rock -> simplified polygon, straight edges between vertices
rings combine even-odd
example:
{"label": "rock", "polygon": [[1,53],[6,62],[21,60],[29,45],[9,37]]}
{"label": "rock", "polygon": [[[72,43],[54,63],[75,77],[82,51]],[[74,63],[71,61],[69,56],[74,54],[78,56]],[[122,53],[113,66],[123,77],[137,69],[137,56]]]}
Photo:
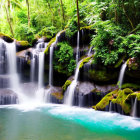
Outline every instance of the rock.
{"label": "rock", "polygon": [[79,86],[78,85],[79,91],[79,93],[84,95],[88,94],[94,90],[92,89],[96,89],[95,88],[94,84],[93,84],[89,82],[81,82]]}
{"label": "rock", "polygon": [[10,86],[10,75],[0,75],[0,88],[9,88]]}
{"label": "rock", "polygon": [[17,52],[28,49],[30,46],[29,42],[27,41],[16,41],[16,46]]}
{"label": "rock", "polygon": [[13,39],[9,36],[2,33],[0,33],[0,38],[1,38],[5,41],[9,43],[11,43],[15,40]]}
{"label": "rock", "polygon": [[[128,88],[121,90],[115,90],[109,93],[104,97],[102,99],[98,104],[95,104],[97,105],[92,107],[97,110],[101,110],[105,111],[107,107],[111,109],[106,110],[109,111],[109,110],[117,112],[122,114],[129,115],[131,114],[131,110],[132,106],[131,103],[130,98],[133,98],[137,96],[140,100],[140,94],[136,93],[134,93],[131,89]],[[111,107],[108,107],[109,106]]]}
{"label": "rock", "polygon": [[13,104],[17,104],[18,102],[18,98],[16,94],[16,93],[9,89],[0,89],[0,105],[6,105]]}
{"label": "rock", "polygon": [[63,97],[62,88],[60,87],[50,87],[45,90],[45,94],[46,98],[49,98],[47,99],[46,100],[50,99],[49,100],[49,102],[54,103],[59,103],[57,104],[63,103]]}

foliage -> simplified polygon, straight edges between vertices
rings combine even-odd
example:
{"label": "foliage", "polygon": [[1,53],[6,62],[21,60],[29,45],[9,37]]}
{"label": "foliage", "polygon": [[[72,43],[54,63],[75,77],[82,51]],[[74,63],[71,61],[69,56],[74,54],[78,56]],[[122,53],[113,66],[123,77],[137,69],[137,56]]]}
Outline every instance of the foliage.
{"label": "foliage", "polygon": [[97,62],[103,63],[105,65],[109,65],[114,64],[118,61],[119,57],[123,55],[125,52],[125,47],[123,42],[124,38],[119,35],[123,35],[124,33],[123,29],[119,26],[117,26],[113,23],[110,21],[101,21],[94,24],[94,28],[96,29],[97,34],[93,36],[93,38],[91,42],[91,45],[94,46],[95,54],[95,59],[93,59]]}
{"label": "foliage", "polygon": [[125,44],[127,47],[127,53],[129,57],[133,57],[138,58],[140,57],[140,35],[129,34],[131,35],[127,36],[126,41],[125,39]]}
{"label": "foliage", "polygon": [[54,68],[55,70],[61,73],[63,73],[69,76],[70,75],[71,75],[74,70],[76,66],[76,61],[74,60],[73,51],[72,47],[66,42],[62,42],[57,44],[58,50],[55,51],[54,56],[54,64],[55,62]]}

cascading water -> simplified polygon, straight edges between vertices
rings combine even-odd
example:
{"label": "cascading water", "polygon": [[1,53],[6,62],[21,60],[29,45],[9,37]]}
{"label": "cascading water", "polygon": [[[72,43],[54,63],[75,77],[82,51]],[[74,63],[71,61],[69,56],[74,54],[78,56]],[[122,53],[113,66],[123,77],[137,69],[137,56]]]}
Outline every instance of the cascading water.
{"label": "cascading water", "polygon": [[50,49],[50,55],[49,60],[50,58],[49,63],[49,89],[46,90],[45,94],[45,98],[46,102],[50,102],[50,93],[51,89],[53,86],[53,58],[54,46],[55,48],[58,42],[58,39],[60,35],[62,32],[63,31],[60,32],[56,35],[56,39],[54,43],[51,44]]}
{"label": "cascading water", "polygon": [[75,89],[77,85],[79,73],[79,66],[81,62],[81,60],[77,65],[76,71],[75,74],[74,79],[68,88],[66,92],[65,98],[64,99],[64,103],[68,105],[72,106],[74,95]]}
{"label": "cascading water", "polygon": [[87,55],[90,56],[92,51],[92,48],[94,47],[90,47]]}
{"label": "cascading water", "polygon": [[17,72],[17,68],[16,53],[16,45],[14,40],[12,43],[8,43],[2,40],[0,40],[1,43],[4,44],[6,50],[5,51],[6,55],[5,55],[7,59],[7,66],[9,78],[10,88],[17,94],[19,101],[19,103],[22,103],[27,101],[27,97],[23,94],[20,88],[19,78]]}
{"label": "cascading water", "polygon": [[35,55],[36,53],[34,49],[32,52],[31,66],[30,76],[31,82],[34,82],[35,70]]}
{"label": "cascading water", "polygon": [[50,48],[50,55],[49,68],[49,86],[51,87],[53,83],[53,55],[54,47],[53,44]]}
{"label": "cascading water", "polygon": [[[39,60],[38,61],[38,88],[35,94],[35,97],[38,102],[44,102],[44,92],[43,83],[44,79],[43,81],[44,69],[44,54],[45,46],[46,46],[48,45],[43,42],[39,43],[35,46],[37,47],[32,51],[33,56],[32,54],[31,67],[31,80],[33,83],[35,74],[35,68],[36,60]],[[35,58],[37,57],[37,59]]]}
{"label": "cascading water", "polygon": [[125,71],[127,66],[127,62],[125,62],[122,66],[120,72],[118,82],[120,90],[121,89],[124,77]]}
{"label": "cascading water", "polygon": [[134,103],[132,113],[132,117],[137,117],[137,98],[136,96]]}
{"label": "cascading water", "polygon": [[112,102],[110,102],[109,105],[109,112],[112,112]]}

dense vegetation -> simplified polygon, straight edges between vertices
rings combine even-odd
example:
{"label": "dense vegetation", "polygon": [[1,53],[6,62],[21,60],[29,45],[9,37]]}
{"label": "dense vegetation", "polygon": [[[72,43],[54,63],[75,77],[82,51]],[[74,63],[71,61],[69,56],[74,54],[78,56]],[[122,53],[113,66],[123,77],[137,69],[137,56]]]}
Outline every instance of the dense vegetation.
{"label": "dense vegetation", "polygon": [[[30,42],[35,38],[39,38],[44,36],[50,39],[56,35],[56,33],[63,29],[67,30],[66,31],[66,37],[70,38],[80,29],[85,28],[91,30],[95,30],[95,33],[92,37],[91,46],[94,46],[95,53],[94,58],[94,63],[101,63],[105,65],[112,65],[116,64],[119,60],[119,58],[125,57],[127,59],[131,57],[136,57],[137,59],[140,55],[140,0],[95,0],[79,0],[79,5],[77,0],[37,0],[39,1],[31,0],[1,0],[0,3],[1,14],[0,19],[0,32],[7,34],[19,40],[26,40]],[[75,64],[72,55],[71,56],[72,51],[68,45],[65,42],[58,45],[63,47],[55,53],[56,57],[55,58],[59,60],[57,66],[54,68],[59,70],[62,69],[67,70],[61,67],[63,63],[67,64],[67,59],[71,59],[69,62],[67,69],[71,73],[73,69]],[[70,56],[64,56],[65,51],[70,51]]]}

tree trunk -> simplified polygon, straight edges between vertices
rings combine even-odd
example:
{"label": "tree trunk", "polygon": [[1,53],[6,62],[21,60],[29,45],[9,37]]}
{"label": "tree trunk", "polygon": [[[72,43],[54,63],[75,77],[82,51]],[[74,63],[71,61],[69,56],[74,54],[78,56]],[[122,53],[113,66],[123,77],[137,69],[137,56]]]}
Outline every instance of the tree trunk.
{"label": "tree trunk", "polygon": [[47,3],[51,13],[52,13],[52,27],[54,24],[54,17],[53,10],[52,10],[49,2],[47,0]]}
{"label": "tree trunk", "polygon": [[26,2],[28,10],[28,27],[30,27],[30,11],[29,2],[30,1],[26,0]]}
{"label": "tree trunk", "polygon": [[10,27],[10,32],[11,30],[12,37],[14,37],[14,34],[11,22],[9,15],[8,8],[7,9],[5,5],[4,7],[6,12],[7,21]]}
{"label": "tree trunk", "polygon": [[79,13],[79,9],[78,0],[76,0],[77,8],[77,18],[78,26],[78,30],[80,30],[80,20]]}
{"label": "tree trunk", "polygon": [[134,28],[134,26],[131,20],[127,14],[126,10],[125,9],[124,0],[122,2],[122,7],[124,11],[124,13],[126,16],[132,28],[133,30]]}
{"label": "tree trunk", "polygon": [[65,22],[65,18],[64,11],[63,4],[62,0],[60,0],[62,13],[63,22],[62,27],[63,29]]}

